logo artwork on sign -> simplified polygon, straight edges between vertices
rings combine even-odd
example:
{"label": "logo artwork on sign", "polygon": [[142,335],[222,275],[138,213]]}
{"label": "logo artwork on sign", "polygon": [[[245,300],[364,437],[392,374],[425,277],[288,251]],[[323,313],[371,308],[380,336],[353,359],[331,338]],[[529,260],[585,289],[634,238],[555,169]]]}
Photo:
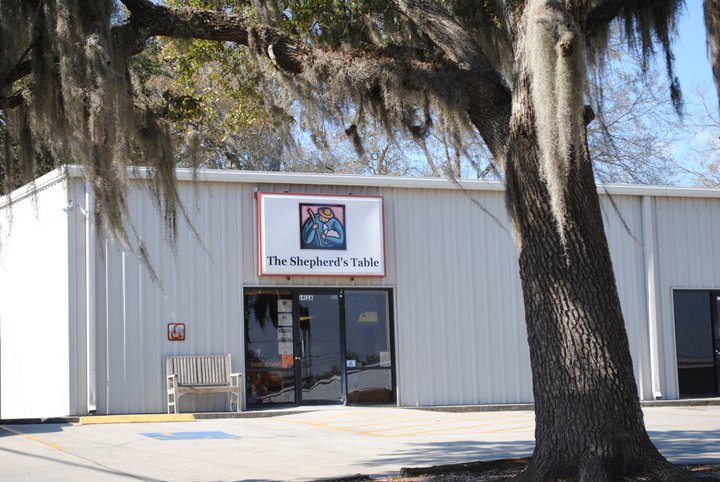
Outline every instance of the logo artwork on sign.
{"label": "logo artwork on sign", "polygon": [[300,212],[300,249],[341,250],[346,250],[345,205],[340,205],[299,204]]}

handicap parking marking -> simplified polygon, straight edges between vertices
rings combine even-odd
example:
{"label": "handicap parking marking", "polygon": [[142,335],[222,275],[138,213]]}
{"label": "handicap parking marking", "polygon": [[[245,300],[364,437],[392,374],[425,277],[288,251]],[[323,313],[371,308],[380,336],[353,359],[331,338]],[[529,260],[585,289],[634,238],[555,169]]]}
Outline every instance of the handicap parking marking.
{"label": "handicap parking marking", "polygon": [[224,432],[216,431],[195,431],[193,432],[174,432],[140,433],[140,435],[157,440],[167,441],[190,440],[217,440],[238,439],[241,437]]}

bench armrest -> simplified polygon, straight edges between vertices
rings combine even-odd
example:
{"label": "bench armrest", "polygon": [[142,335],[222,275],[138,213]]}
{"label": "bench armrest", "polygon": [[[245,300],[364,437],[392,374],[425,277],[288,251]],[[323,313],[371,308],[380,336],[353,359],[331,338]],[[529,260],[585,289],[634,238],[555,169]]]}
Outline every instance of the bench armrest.
{"label": "bench armrest", "polygon": [[242,375],[241,373],[231,373],[230,376],[230,385],[233,386],[239,386],[239,381]]}

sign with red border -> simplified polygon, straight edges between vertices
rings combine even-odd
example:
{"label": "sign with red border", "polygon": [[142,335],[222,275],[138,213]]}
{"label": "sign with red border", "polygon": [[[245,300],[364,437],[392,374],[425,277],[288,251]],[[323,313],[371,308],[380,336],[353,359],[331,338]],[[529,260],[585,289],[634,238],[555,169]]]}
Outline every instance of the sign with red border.
{"label": "sign with red border", "polygon": [[185,323],[168,323],[168,341],[185,341]]}
{"label": "sign with red border", "polygon": [[328,276],[385,277],[385,243],[383,209],[383,198],[378,196],[350,196],[313,194],[257,193],[258,247],[258,272],[260,276]]}

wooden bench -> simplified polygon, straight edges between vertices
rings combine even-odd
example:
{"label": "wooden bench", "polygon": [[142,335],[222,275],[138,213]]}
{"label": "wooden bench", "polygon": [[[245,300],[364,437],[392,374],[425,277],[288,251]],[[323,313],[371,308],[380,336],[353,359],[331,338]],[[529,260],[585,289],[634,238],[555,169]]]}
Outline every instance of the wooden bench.
{"label": "wooden bench", "polygon": [[230,411],[233,411],[233,402],[236,412],[240,412],[241,400],[240,373],[231,373],[231,355],[227,355],[191,356],[171,356],[166,359],[166,374],[168,413],[179,413],[178,402],[183,395],[190,394],[217,393],[230,393]]}

